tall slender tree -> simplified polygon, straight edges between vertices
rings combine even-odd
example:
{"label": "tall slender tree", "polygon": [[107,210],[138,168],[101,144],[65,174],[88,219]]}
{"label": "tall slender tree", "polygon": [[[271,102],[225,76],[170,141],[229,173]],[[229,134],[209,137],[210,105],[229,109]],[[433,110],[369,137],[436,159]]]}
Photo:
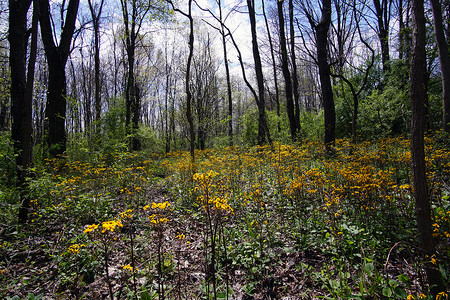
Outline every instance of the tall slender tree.
{"label": "tall slender tree", "polygon": [[39,3],[33,4],[33,16],[31,32],[32,37],[30,53],[30,57],[28,63],[28,75],[27,72],[27,58],[28,41],[27,14],[31,4],[31,0],[21,1],[17,1],[9,0],[9,33],[8,37],[10,45],[10,53],[9,57],[11,72],[12,134],[11,132],[16,159],[17,173],[18,177],[17,181],[17,185],[21,191],[20,197],[22,202],[19,212],[19,221],[23,223],[27,221],[30,204],[30,200],[25,191],[26,185],[25,178],[28,173],[28,168],[32,166],[33,159],[32,156],[32,96],[34,76],[34,67],[36,58],[37,40],[37,32],[39,9]]}
{"label": "tall slender tree", "polygon": [[285,88],[286,106],[290,129],[291,139],[295,141],[298,133],[298,129],[296,119],[294,102],[293,95],[292,83],[291,74],[289,68],[287,45],[285,30],[285,26],[284,11],[283,6],[284,0],[277,1],[278,15],[279,31],[280,41],[281,55],[282,71],[285,81]]}
{"label": "tall slender tree", "polygon": [[49,74],[48,81],[47,101],[45,114],[46,120],[46,144],[48,153],[51,157],[55,157],[64,153],[66,149],[66,132],[65,128],[66,110],[66,80],[65,67],[69,56],[72,39],[75,29],[75,23],[79,4],[79,0],[69,0],[66,12],[65,20],[61,21],[63,26],[59,41],[59,45],[55,42],[52,24],[49,0],[40,0],[40,24],[42,39],[47,60]]}
{"label": "tall slender tree", "polygon": [[438,48],[441,71],[442,84],[443,92],[443,130],[446,132],[450,132],[450,62],[448,48],[448,43],[445,36],[444,29],[442,14],[442,10],[441,5],[439,0],[431,0],[431,4],[434,18],[434,29]]}
{"label": "tall slender tree", "polygon": [[291,51],[290,53],[291,55],[292,75],[292,81],[294,104],[294,118],[297,134],[299,136],[301,128],[300,121],[300,101],[298,76],[297,67],[296,49],[295,40],[294,12],[294,7],[293,0],[288,0],[289,14],[290,39]]}
{"label": "tall slender tree", "polygon": [[185,78],[186,105],[186,116],[189,124],[190,142],[190,151],[192,163],[193,167],[195,164],[195,134],[193,118],[192,113],[192,93],[190,88],[191,68],[192,61],[194,49],[194,21],[192,15],[192,0],[188,0],[188,13],[184,12],[175,6],[171,0],[165,0],[171,5],[174,10],[180,13],[184,16],[189,19],[189,37],[188,41],[189,51],[187,62]]}
{"label": "tall slender tree", "polygon": [[319,22],[316,21],[313,15],[311,7],[308,7],[309,3],[304,1],[302,2],[303,10],[315,34],[316,52],[315,60],[319,70],[319,76],[322,93],[322,98],[324,113],[324,125],[325,129],[324,138],[324,142],[327,152],[332,152],[332,148],[335,143],[335,131],[336,117],[331,80],[331,74],[330,65],[328,59],[329,43],[328,38],[328,34],[331,22],[331,17],[332,11],[331,0],[322,0],[321,13],[321,18]]}
{"label": "tall slender tree", "polygon": [[127,134],[132,135],[131,142],[131,150],[140,150],[140,142],[136,135],[136,131],[138,128],[139,112],[140,100],[138,96],[137,85],[135,75],[135,60],[136,44],[141,26],[145,16],[148,12],[150,7],[148,4],[140,14],[140,10],[141,6],[137,3],[137,0],[121,0],[121,4],[125,34],[124,38],[126,47],[127,60],[128,64],[126,87],[125,97],[126,103],[126,122]]}
{"label": "tall slender tree", "polygon": [[[435,248],[432,236],[432,223],[430,205],[428,197],[424,145],[425,115],[425,84],[426,62],[426,53],[425,49],[426,41],[424,7],[424,2],[421,0],[412,0],[413,32],[413,43],[410,78],[410,91],[412,119],[411,134],[411,158],[414,186],[415,207],[417,224],[420,237],[421,246],[425,254],[430,257],[435,253]],[[442,278],[439,269],[434,266],[428,258],[425,262],[425,268],[432,293],[435,297],[437,293],[444,290]]]}
{"label": "tall slender tree", "polygon": [[247,0],[247,7],[248,7],[250,23],[252,39],[252,51],[254,60],[256,77],[258,89],[258,98],[256,99],[258,108],[258,137],[257,135],[258,144],[261,145],[265,144],[266,136],[270,144],[271,140],[269,129],[267,125],[265,106],[265,102],[264,79],[261,60],[259,50],[256,29],[256,25],[255,0]]}
{"label": "tall slender tree", "polygon": [[269,24],[265,8],[264,1],[262,1],[262,10],[265,22],[265,25],[268,37],[272,66],[274,82],[275,92],[276,111],[278,118],[278,122],[277,127],[279,132],[281,131],[280,112],[280,97],[278,79],[277,66],[275,56],[275,52],[271,34],[270,31]]}
{"label": "tall slender tree", "polygon": [[93,0],[88,0],[88,2],[92,20],[94,35],[94,45],[93,43],[94,51],[94,82],[95,96],[94,94],[95,102],[95,120],[96,144],[100,142],[99,134],[100,130],[101,106],[102,106],[101,99],[100,73],[100,20],[104,3],[104,0],[101,0],[96,6],[93,2]]}
{"label": "tall slender tree", "polygon": [[223,24],[226,18],[223,16],[222,1],[220,0],[216,0],[218,5],[219,13],[219,19],[221,24],[220,31],[222,42],[224,58],[224,63],[226,74],[227,92],[228,114],[228,128],[229,146],[233,146],[233,110],[232,91],[229,66],[228,57],[227,45],[226,40],[226,32]]}
{"label": "tall slender tree", "polygon": [[375,8],[375,12],[377,23],[377,34],[380,41],[383,70],[386,74],[389,70],[390,53],[389,46],[389,35],[390,21],[392,0],[376,0],[372,0]]}

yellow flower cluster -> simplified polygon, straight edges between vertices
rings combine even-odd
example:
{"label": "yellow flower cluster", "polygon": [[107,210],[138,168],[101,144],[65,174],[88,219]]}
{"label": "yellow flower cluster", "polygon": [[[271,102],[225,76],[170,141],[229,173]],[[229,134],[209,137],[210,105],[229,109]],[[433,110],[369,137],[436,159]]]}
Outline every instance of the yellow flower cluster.
{"label": "yellow flower cluster", "polygon": [[[106,221],[101,223],[101,233],[110,232],[115,232],[113,231],[117,228],[115,227],[123,227],[121,220],[113,220],[111,221]],[[84,233],[87,233],[92,232],[98,228],[100,224],[91,224],[93,225],[88,225],[87,227],[84,231]]]}
{"label": "yellow flower cluster", "polygon": [[149,216],[150,222],[152,224],[160,224],[165,223],[169,221],[167,217],[162,217],[161,215],[157,214],[153,214]]}
{"label": "yellow flower cluster", "polygon": [[78,254],[81,248],[86,246],[83,244],[74,244],[70,246],[69,245],[68,251],[74,254]]}
{"label": "yellow flower cluster", "polygon": [[193,180],[198,184],[194,190],[199,192],[200,194],[197,198],[197,200],[201,205],[206,212],[224,212],[234,214],[234,212],[230,205],[228,204],[227,195],[226,193],[221,193],[223,189],[222,184],[216,184],[214,178],[218,176],[219,174],[211,170],[206,173],[195,173],[193,176]]}
{"label": "yellow flower cluster", "polygon": [[167,201],[166,201],[162,203],[157,203],[153,202],[151,208],[154,209],[158,209],[163,210],[172,205]]}
{"label": "yellow flower cluster", "polygon": [[88,233],[93,231],[97,229],[99,225],[97,224],[91,224],[93,225],[88,225],[86,229],[85,228],[84,233]]}
{"label": "yellow flower cluster", "polygon": [[120,218],[125,219],[131,219],[133,218],[132,211],[133,213],[133,209],[129,209],[123,212],[119,213]]}
{"label": "yellow flower cluster", "polygon": [[138,268],[134,268],[129,264],[125,265],[121,265],[121,268],[126,271],[133,272],[138,271]]}
{"label": "yellow flower cluster", "polygon": [[102,228],[101,232],[104,233],[108,231],[113,232],[116,228],[117,227],[123,227],[123,225],[121,222],[121,220],[111,220],[113,221],[108,221],[102,222]]}

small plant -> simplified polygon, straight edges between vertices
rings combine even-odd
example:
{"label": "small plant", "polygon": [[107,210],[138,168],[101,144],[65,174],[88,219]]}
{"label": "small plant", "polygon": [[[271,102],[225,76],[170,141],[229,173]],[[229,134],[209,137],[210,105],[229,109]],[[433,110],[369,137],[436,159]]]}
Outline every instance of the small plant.
{"label": "small plant", "polygon": [[94,247],[99,244],[99,247],[103,253],[104,261],[104,266],[110,299],[113,300],[113,296],[112,281],[109,273],[110,257],[114,241],[117,239],[117,229],[123,227],[121,220],[114,220],[110,221],[106,221],[99,224],[93,224],[88,226],[83,232],[90,237],[94,244]]}
{"label": "small plant", "polygon": [[217,259],[220,249],[220,240],[224,241],[224,238],[219,235],[223,232],[222,228],[227,217],[235,213],[228,203],[228,196],[224,187],[221,182],[215,179],[219,174],[211,170],[207,173],[197,173],[192,176],[196,184],[195,191],[199,194],[197,198],[197,202],[200,206],[205,219],[204,230],[205,270],[206,294],[210,296],[209,284],[212,283],[212,291],[213,299],[217,299]]}
{"label": "small plant", "polygon": [[164,275],[165,265],[164,248],[165,228],[167,222],[169,222],[168,213],[170,211],[169,207],[172,205],[167,201],[161,203],[157,203],[153,202],[151,207],[153,214],[149,215],[150,224],[155,232],[156,234],[157,261],[158,283],[158,293],[159,299],[165,299],[165,288]]}

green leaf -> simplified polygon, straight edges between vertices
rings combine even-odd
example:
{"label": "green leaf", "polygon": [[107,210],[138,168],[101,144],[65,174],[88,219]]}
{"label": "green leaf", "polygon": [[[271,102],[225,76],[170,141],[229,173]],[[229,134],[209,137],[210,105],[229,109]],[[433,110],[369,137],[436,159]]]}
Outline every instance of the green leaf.
{"label": "green leaf", "polygon": [[398,279],[399,281],[404,283],[407,284],[408,284],[409,280],[409,279],[406,275],[402,274],[401,273],[398,277]]}
{"label": "green leaf", "polygon": [[144,300],[150,300],[152,299],[148,291],[143,291],[141,294],[141,298],[139,299]]}
{"label": "green leaf", "polygon": [[398,286],[394,289],[395,294],[397,298],[405,299],[407,296],[406,292],[405,291],[402,287]]}
{"label": "green leaf", "polygon": [[385,286],[382,290],[382,292],[383,296],[387,297],[391,297],[392,295],[392,290],[390,288],[386,287]]}

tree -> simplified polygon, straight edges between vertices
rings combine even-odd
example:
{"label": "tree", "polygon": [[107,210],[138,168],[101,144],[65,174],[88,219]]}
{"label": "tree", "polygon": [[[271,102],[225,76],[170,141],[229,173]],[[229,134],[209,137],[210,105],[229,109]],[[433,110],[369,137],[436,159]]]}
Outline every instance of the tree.
{"label": "tree", "polygon": [[443,96],[443,130],[446,132],[450,132],[450,65],[448,49],[448,44],[445,36],[442,16],[442,12],[441,5],[439,0],[431,0],[431,4],[434,18],[434,29],[438,48],[440,65],[441,71],[442,82]]}
{"label": "tree", "polygon": [[325,128],[324,141],[325,146],[328,152],[330,152],[335,143],[335,130],[336,118],[331,79],[331,74],[330,65],[328,61],[328,32],[330,27],[332,10],[331,5],[331,0],[322,0],[321,14],[321,18],[319,22],[316,21],[310,8],[303,2],[302,4],[304,13],[305,13],[312,28],[315,34],[316,50],[316,56],[315,60],[319,70],[319,75],[322,93],[322,98],[324,113],[324,124]]}
{"label": "tree", "polygon": [[[435,253],[435,249],[432,236],[432,223],[429,199],[428,198],[424,144],[425,116],[425,84],[426,62],[426,53],[425,49],[426,39],[424,9],[424,4],[422,0],[412,0],[413,32],[413,50],[411,63],[410,84],[410,92],[412,116],[411,137],[411,158],[413,178],[416,217],[418,229],[420,236],[421,246],[425,254],[430,257]],[[431,262],[430,259],[426,259],[425,268],[432,293],[435,297],[437,293],[444,290],[442,279],[440,272]]]}
{"label": "tree", "polygon": [[256,30],[256,19],[255,6],[254,0],[247,0],[247,7],[248,7],[252,39],[252,51],[254,60],[256,77],[258,89],[258,96],[256,99],[258,110],[259,115],[258,120],[258,145],[264,145],[266,136],[267,136],[269,142],[271,145],[271,141],[269,129],[267,125],[265,108],[264,93],[264,80],[260,55],[258,45]]}
{"label": "tree", "polygon": [[11,1],[9,3],[10,16],[9,14],[9,27],[10,59],[11,77],[12,129],[12,138],[14,145],[14,151],[16,156],[17,176],[18,174],[17,185],[21,190],[21,199],[22,203],[19,213],[19,221],[23,223],[27,221],[30,204],[30,199],[24,194],[25,186],[25,178],[28,173],[28,168],[32,166],[32,94],[34,75],[34,65],[36,57],[37,39],[37,19],[39,8],[38,4],[34,5],[33,13],[32,32],[32,40],[27,75],[26,60],[28,44],[27,15],[29,8],[31,4],[31,0],[21,1]]}
{"label": "tree", "polygon": [[[95,131],[97,135],[100,133],[101,101],[100,73],[100,19],[102,12],[104,1],[105,0],[101,0],[97,5],[93,5],[92,0],[88,0],[88,2],[92,20],[94,33],[94,71],[95,93],[95,115],[96,127]],[[96,138],[96,143],[101,142],[98,136]]]}
{"label": "tree", "polygon": [[140,142],[136,135],[136,131],[138,128],[139,112],[140,100],[138,96],[138,91],[136,81],[134,67],[135,69],[135,61],[136,43],[142,23],[146,14],[148,13],[150,6],[148,5],[144,6],[138,5],[137,0],[121,0],[122,11],[125,34],[124,38],[125,42],[128,66],[125,97],[126,101],[126,122],[127,134],[132,135],[131,144],[131,150],[140,150]]}
{"label": "tree", "polygon": [[285,89],[286,105],[287,113],[289,121],[291,137],[295,142],[299,129],[296,120],[294,103],[292,85],[292,81],[289,66],[285,28],[285,22],[284,17],[283,4],[284,0],[277,1],[278,13],[278,17],[280,41],[281,55],[282,71],[285,81]]}
{"label": "tree", "polygon": [[290,33],[291,53],[292,75],[293,94],[294,100],[294,119],[297,132],[299,134],[301,129],[300,120],[299,87],[297,69],[296,55],[295,46],[295,38],[294,15],[294,9],[293,0],[289,0],[289,19]]}
{"label": "tree", "polygon": [[[357,138],[357,122],[358,118],[359,96],[364,90],[368,81],[369,73],[374,63],[375,55],[375,51],[364,38],[361,32],[360,25],[359,23],[361,18],[356,7],[356,0],[352,5],[348,5],[339,1],[335,1],[335,5],[337,16],[337,25],[335,29],[335,34],[337,38],[337,59],[337,74],[331,74],[331,76],[340,78],[350,89],[353,101],[352,124],[352,142],[355,143]],[[359,39],[365,48],[371,52],[369,62],[365,67],[357,67],[352,64],[347,62],[346,58],[353,47],[354,43],[354,32],[358,32]],[[354,82],[344,74],[344,68],[346,64],[349,64],[350,69],[356,69],[358,73],[362,73],[363,78],[358,88]],[[348,44],[347,52],[345,50],[346,44]],[[347,20],[351,20],[349,24],[347,24]]]}
{"label": "tree", "polygon": [[126,103],[126,121],[127,133],[132,135],[131,142],[131,150],[139,150],[141,146],[136,133],[139,127],[139,122],[141,105],[140,92],[136,79],[136,72],[135,68],[136,58],[136,48],[140,38],[140,31],[145,20],[149,17],[149,19],[156,18],[164,19],[167,14],[165,7],[158,1],[130,0],[120,0],[121,4],[124,28],[124,40],[126,49],[127,63],[128,63],[125,95]]}
{"label": "tree", "polygon": [[[275,53],[272,38],[270,32],[269,24],[265,9],[264,1],[262,1],[262,10],[265,22],[266,29],[268,37],[272,66],[274,82],[275,90],[275,96],[276,108],[277,116],[280,117],[280,106],[279,87],[278,83],[277,66],[275,58]],[[279,118],[277,126],[278,128],[278,132],[282,131],[281,130],[280,118]]]}
{"label": "tree", "polygon": [[390,20],[391,8],[392,0],[377,0],[373,0],[374,5],[375,9],[375,13],[377,22],[377,34],[380,41],[382,58],[383,70],[386,74],[389,70],[389,63],[390,59],[389,46],[389,32]]}
{"label": "tree", "polygon": [[227,91],[228,113],[228,128],[229,146],[233,146],[233,109],[232,92],[230,74],[228,59],[228,55],[226,43],[226,32],[223,23],[225,21],[226,17],[224,19],[222,9],[222,4],[221,0],[216,0],[219,10],[219,18],[221,25],[220,32],[222,40],[223,51],[224,57],[224,62],[226,74]]}
{"label": "tree", "polygon": [[213,117],[217,111],[218,104],[218,80],[217,76],[218,66],[211,50],[213,47],[209,32],[205,35],[207,36],[199,34],[197,39],[199,47],[197,53],[193,57],[191,81],[190,87],[193,99],[193,106],[195,114],[197,120],[196,124],[197,128],[197,148],[204,150],[206,146],[206,141],[208,134],[212,132]]}
{"label": "tree", "polygon": [[70,48],[72,39],[75,29],[75,23],[79,4],[79,0],[70,0],[68,4],[65,19],[61,21],[63,26],[59,41],[59,45],[55,44],[51,19],[49,0],[39,0],[40,6],[40,23],[42,39],[47,60],[49,76],[48,81],[47,101],[45,115],[46,119],[46,145],[48,153],[52,157],[56,157],[64,153],[66,149],[66,133],[65,129],[66,107],[66,81],[65,66],[70,53]]}
{"label": "tree", "polygon": [[190,152],[193,166],[195,163],[195,133],[193,120],[192,113],[192,94],[190,88],[190,74],[193,55],[194,49],[194,26],[193,28],[194,21],[192,15],[192,0],[188,0],[188,13],[184,12],[174,6],[173,2],[170,0],[165,0],[172,5],[173,10],[179,12],[189,20],[189,40],[188,38],[189,52],[187,62],[185,77],[186,106],[186,115],[188,122],[189,126],[190,142]]}
{"label": "tree", "polygon": [[221,27],[217,27],[205,20],[202,20],[220,33],[223,48],[224,62],[226,79],[227,91],[228,118],[228,130],[229,146],[233,146],[233,108],[232,93],[228,55],[226,40],[228,34],[227,34],[224,23],[229,14],[225,17],[223,16],[222,1],[220,0],[216,0],[217,6],[218,4],[219,16],[215,16],[212,11],[203,8],[195,1],[196,5],[202,10],[210,13],[219,23]]}

